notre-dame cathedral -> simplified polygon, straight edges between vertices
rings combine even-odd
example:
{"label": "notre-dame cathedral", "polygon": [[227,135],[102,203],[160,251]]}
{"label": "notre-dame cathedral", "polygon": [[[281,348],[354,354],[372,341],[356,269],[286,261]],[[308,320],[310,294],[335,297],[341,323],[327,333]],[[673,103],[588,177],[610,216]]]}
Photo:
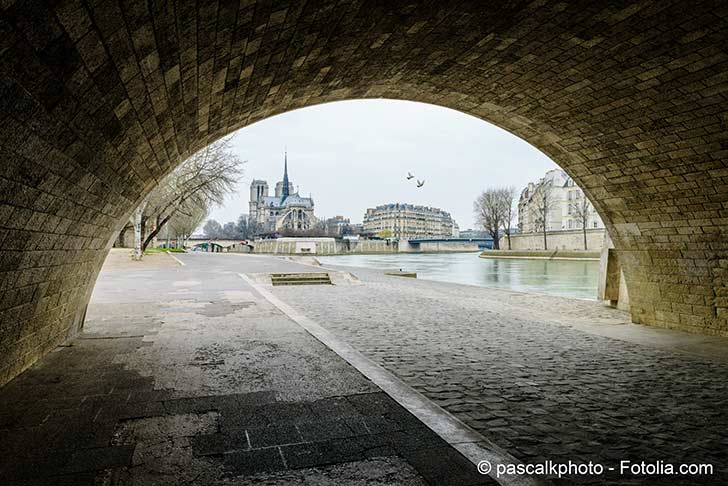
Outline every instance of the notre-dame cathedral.
{"label": "notre-dame cathedral", "polygon": [[275,196],[269,196],[268,182],[261,180],[252,180],[250,188],[249,221],[256,224],[261,232],[271,232],[289,229],[294,230],[307,230],[312,228],[316,221],[314,214],[314,200],[309,197],[301,197],[294,189],[293,183],[289,181],[287,167],[287,154],[284,154],[284,173],[282,181],[277,182],[275,189]]}

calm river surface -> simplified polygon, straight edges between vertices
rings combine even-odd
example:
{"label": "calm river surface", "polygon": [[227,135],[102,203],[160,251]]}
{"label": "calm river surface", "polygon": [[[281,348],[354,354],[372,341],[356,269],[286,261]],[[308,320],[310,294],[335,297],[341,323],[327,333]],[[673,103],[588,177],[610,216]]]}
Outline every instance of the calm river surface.
{"label": "calm river surface", "polygon": [[599,261],[558,261],[515,259],[489,259],[479,258],[478,253],[411,254],[371,255],[347,255],[318,257],[322,264],[340,265],[386,269],[399,269],[417,272],[418,278],[499,288],[518,291],[587,299],[596,299],[599,268]]}

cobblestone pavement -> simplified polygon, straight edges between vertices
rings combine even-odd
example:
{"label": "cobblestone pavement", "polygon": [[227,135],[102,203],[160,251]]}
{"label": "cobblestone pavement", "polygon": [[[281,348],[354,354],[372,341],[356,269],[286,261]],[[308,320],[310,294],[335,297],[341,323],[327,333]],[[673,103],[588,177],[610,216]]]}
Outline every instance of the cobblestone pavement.
{"label": "cobblestone pavement", "polygon": [[476,467],[366,378],[262,298],[230,268],[244,261],[247,271],[268,272],[284,269],[312,270],[283,260],[185,255],[187,266],[167,265],[160,254],[139,264],[119,257],[104,269],[95,289],[83,333],[45,357],[0,390],[0,485],[236,485],[259,484],[421,486],[495,484],[491,479],[476,472]]}
{"label": "cobblestone pavement", "polygon": [[559,484],[727,484],[728,444],[728,362],[677,353],[584,332],[578,328],[580,322],[603,326],[625,323],[626,315],[593,302],[525,294],[453,284],[384,276],[377,271],[342,267],[362,279],[362,285],[322,287],[273,287],[275,295],[342,338],[482,434],[523,461],[596,462],[619,469],[620,460],[674,463],[711,463],[715,468],[714,476],[655,476],[635,475],[599,477],[574,477],[554,481]]}

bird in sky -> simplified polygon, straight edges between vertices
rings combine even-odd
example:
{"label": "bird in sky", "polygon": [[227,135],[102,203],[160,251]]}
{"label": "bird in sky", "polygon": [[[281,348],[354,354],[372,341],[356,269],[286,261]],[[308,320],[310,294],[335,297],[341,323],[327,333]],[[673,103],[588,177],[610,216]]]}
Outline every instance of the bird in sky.
{"label": "bird in sky", "polygon": [[408,180],[412,179],[413,177],[414,179],[414,175],[412,175],[409,171],[408,174],[406,178]]}
{"label": "bird in sky", "polygon": [[425,183],[424,179],[423,181],[417,180],[417,187],[420,188],[425,184]]}

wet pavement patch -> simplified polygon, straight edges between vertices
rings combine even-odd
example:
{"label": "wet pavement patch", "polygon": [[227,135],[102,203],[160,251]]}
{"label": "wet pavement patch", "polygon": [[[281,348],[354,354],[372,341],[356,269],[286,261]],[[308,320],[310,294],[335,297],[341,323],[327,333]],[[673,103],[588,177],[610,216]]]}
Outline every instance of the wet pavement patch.
{"label": "wet pavement patch", "polygon": [[206,412],[204,413],[195,413],[124,420],[119,423],[111,440],[112,445],[129,445],[151,440],[157,440],[161,438],[178,437],[190,437],[203,434],[210,434],[218,431],[218,412]]}
{"label": "wet pavement patch", "polygon": [[425,486],[426,484],[416,470],[401,457],[376,457],[376,458],[312,468],[279,471],[272,473],[259,474],[244,478],[240,478],[235,481],[236,486],[251,486],[261,484],[272,486],[285,486],[293,484],[330,485],[355,485],[359,486],[372,485]]}
{"label": "wet pavement patch", "polygon": [[384,393],[370,393],[350,396],[329,398],[310,402],[277,402],[250,408],[227,409],[221,412],[220,433],[195,438],[195,455],[223,454],[226,474],[235,477],[259,473],[323,467],[339,464],[360,462],[385,457],[392,460],[410,455],[413,459],[412,465],[429,484],[457,484],[442,480],[442,474],[437,472],[437,453],[451,451],[441,469],[448,471],[457,471],[458,484],[494,484],[489,478],[479,475],[469,461],[452,449],[440,438]]}
{"label": "wet pavement patch", "polygon": [[[40,480],[62,474],[67,480],[80,481],[87,476],[108,485],[193,482],[200,485],[227,479],[244,482],[246,477],[263,474],[273,475],[271,484],[286,484],[286,478],[309,476],[341,478],[335,484],[361,483],[372,484],[367,478],[378,477],[386,484],[493,484],[490,479],[479,475],[466,459],[453,450],[441,439],[385,394],[371,393],[302,402],[281,402],[275,400],[275,392],[265,392],[170,399],[168,391],[137,390],[122,402],[89,399],[89,409],[100,408],[93,423],[93,414],[80,414],[72,431],[79,435],[84,428],[91,436],[76,435],[68,442],[69,448],[48,450],[58,460],[45,470],[31,468],[38,460],[28,456],[16,457],[24,467],[22,473],[0,470],[0,478],[14,485],[25,473]],[[31,448],[39,447],[44,435],[30,434],[27,439]],[[442,481],[442,470],[456,471],[457,483]],[[70,434],[58,423],[57,434]],[[376,468],[380,465],[390,472],[382,474]]]}
{"label": "wet pavement patch", "polygon": [[240,310],[248,308],[255,305],[255,302],[243,302],[233,303],[226,300],[208,302],[202,309],[196,310],[196,314],[208,317],[223,317],[234,313]]}

